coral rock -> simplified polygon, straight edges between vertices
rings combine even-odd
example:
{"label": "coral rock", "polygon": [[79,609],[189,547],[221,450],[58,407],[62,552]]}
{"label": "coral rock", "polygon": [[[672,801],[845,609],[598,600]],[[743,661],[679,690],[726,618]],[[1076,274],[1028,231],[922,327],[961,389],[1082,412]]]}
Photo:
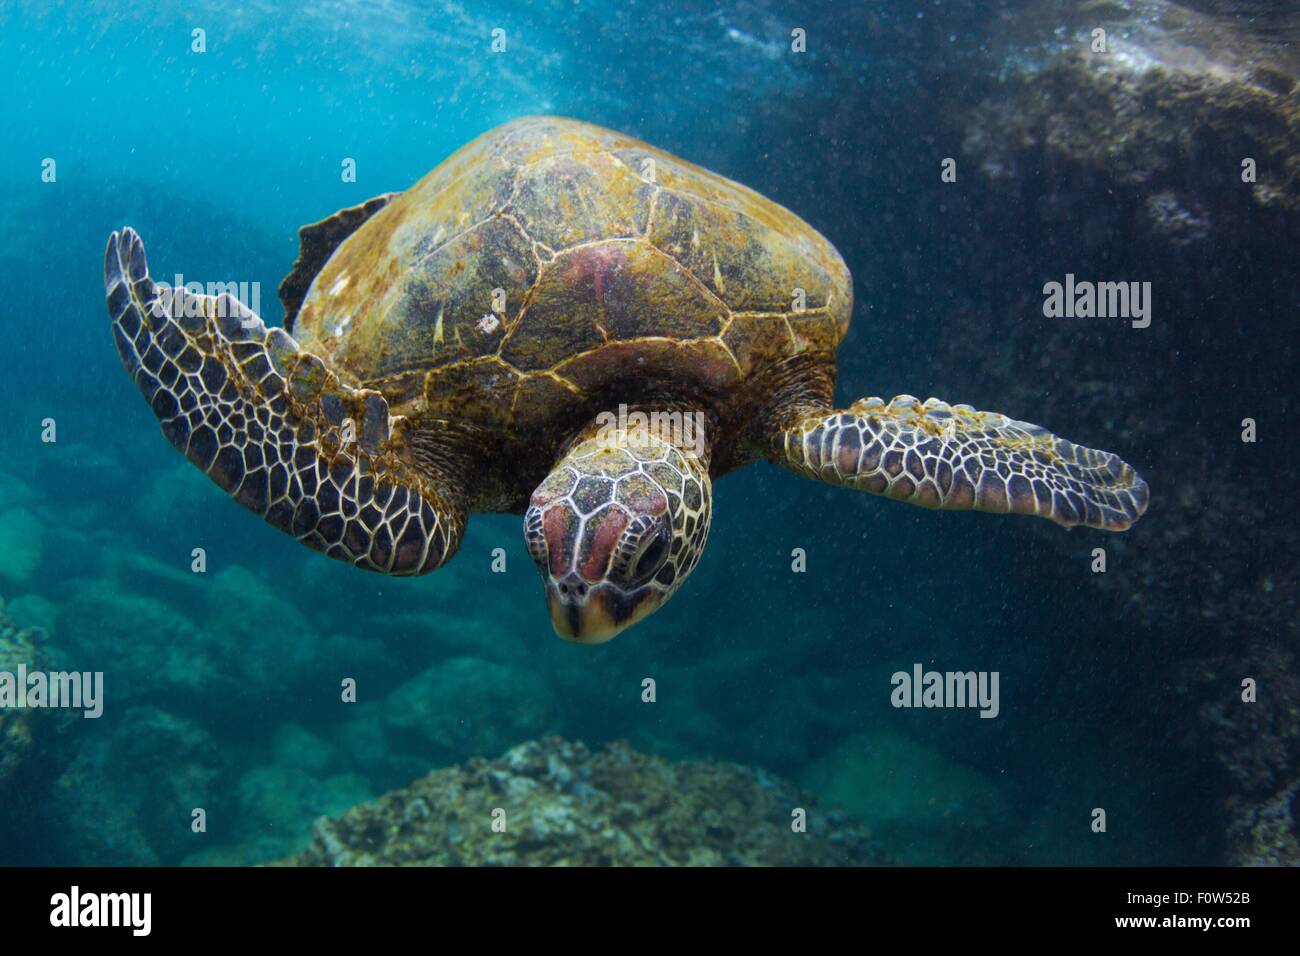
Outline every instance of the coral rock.
{"label": "coral rock", "polygon": [[[33,735],[33,711],[0,709],[0,793],[14,778],[19,768],[32,749]],[[35,641],[35,633],[29,630],[21,630],[11,623],[5,613],[3,600],[0,600],[0,672],[17,673],[19,665],[26,665],[29,670],[39,670],[42,665]]]}
{"label": "coral rock", "polygon": [[[518,745],[494,761],[477,758],[461,766],[436,771],[410,785],[334,818],[318,820],[310,849],[284,863],[296,865],[838,865],[879,862],[873,843],[863,828],[843,815],[818,811],[808,795],[762,771],[724,763],[675,763],[634,751],[625,743],[614,743],[594,754],[580,743],[550,738]],[[794,832],[795,809],[806,810],[806,832]]]}

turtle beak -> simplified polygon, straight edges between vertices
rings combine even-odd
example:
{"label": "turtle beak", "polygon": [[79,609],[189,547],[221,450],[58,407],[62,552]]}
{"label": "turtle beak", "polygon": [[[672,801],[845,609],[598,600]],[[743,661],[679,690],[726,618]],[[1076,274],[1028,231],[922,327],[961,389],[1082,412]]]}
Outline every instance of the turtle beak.
{"label": "turtle beak", "polygon": [[576,575],[571,573],[560,580],[550,579],[546,586],[548,604],[553,627],[558,636],[572,642],[584,644],[600,644],[608,641],[632,622],[628,620],[622,623],[618,623],[616,603],[609,588],[591,588]]}
{"label": "turtle beak", "polygon": [[592,645],[605,643],[655,610],[662,601],[656,599],[660,593],[648,589],[631,595],[625,594],[606,584],[588,585],[575,574],[571,573],[558,580],[549,577],[546,587],[548,605],[554,630],[563,639],[576,643]]}

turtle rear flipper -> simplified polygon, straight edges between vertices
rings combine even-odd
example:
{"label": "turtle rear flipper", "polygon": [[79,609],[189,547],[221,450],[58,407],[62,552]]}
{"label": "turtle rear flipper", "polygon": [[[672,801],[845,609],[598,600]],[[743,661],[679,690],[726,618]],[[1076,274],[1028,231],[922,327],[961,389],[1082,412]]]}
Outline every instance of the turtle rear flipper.
{"label": "turtle rear flipper", "polygon": [[1042,427],[962,405],[952,406],[933,398],[922,403],[909,396],[897,396],[887,404],[877,397],[858,401],[848,409],[798,412],[773,438],[772,460],[808,478],[851,487],[930,508],[1036,515],[1068,527],[1079,524],[1110,531],[1124,531],[1140,518],[1148,505],[1149,487],[1136,471],[1114,454],[1080,446],[1059,438]]}
{"label": "turtle rear flipper", "polygon": [[465,512],[458,495],[437,487],[405,457],[404,419],[392,417],[381,393],[346,386],[318,357],[303,351],[283,329],[268,329],[257,315],[228,294],[215,297],[156,286],[149,276],[142,240],[130,228],[110,235],[105,258],[105,283],[114,336],[123,364],[154,411],[169,442],[244,506],[311,547],[364,568],[401,576],[435,570],[455,553],[465,526]]}
{"label": "turtle rear flipper", "polygon": [[292,333],[295,320],[313,280],[343,241],[400,193],[393,192],[377,196],[359,205],[342,209],[324,220],[303,226],[299,229],[300,251],[292,269],[279,286],[278,294],[285,311],[284,328]]}

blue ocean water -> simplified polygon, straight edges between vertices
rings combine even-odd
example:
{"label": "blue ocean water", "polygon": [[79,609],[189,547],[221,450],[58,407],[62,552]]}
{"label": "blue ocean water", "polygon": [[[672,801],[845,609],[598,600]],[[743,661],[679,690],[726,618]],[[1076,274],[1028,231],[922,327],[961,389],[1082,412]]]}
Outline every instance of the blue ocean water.
{"label": "blue ocean water", "polygon": [[[338,813],[428,772],[552,734],[599,744],[619,738],[666,758],[739,761],[792,779],[866,822],[896,862],[1102,864],[1215,862],[1221,849],[1219,770],[1209,746],[1195,747],[1197,709],[1173,667],[1208,640],[1139,607],[1156,585],[1173,605],[1194,601],[1202,580],[1184,565],[1159,564],[1170,539],[1138,527],[1120,536],[995,515],[935,513],[804,480],[761,463],[718,480],[709,546],[695,575],[664,608],[605,646],[583,647],[556,640],[516,515],[474,515],[458,557],[435,575],[403,580],[362,573],[302,548],[233,504],[168,446],[117,360],[103,303],[101,263],[108,233],[129,224],[147,240],[153,272],[257,283],[267,324],[283,321],[274,290],[297,256],[297,227],[384,192],[404,189],[474,136],[519,116],[556,113],[626,132],[753,188],[794,211],[833,242],[853,271],[856,309],[840,358],[839,401],[907,393],[1000,410],[1125,457],[1151,480],[1154,512],[1179,494],[1179,426],[1201,405],[1191,377],[1160,414],[1125,391],[1175,352],[1241,366],[1206,378],[1235,380],[1257,407],[1290,408],[1293,391],[1243,353],[1215,349],[1230,306],[1177,333],[1161,317],[1145,339],[1086,328],[1068,341],[1110,357],[1101,374],[1060,349],[1036,354],[1023,337],[1042,282],[1069,272],[1193,282],[1195,258],[1148,265],[1149,247],[1118,230],[1092,240],[1047,198],[1051,169],[1023,170],[1024,229],[1007,232],[962,145],[951,77],[959,62],[990,89],[1008,54],[994,41],[1015,4],[909,3],[504,2],[128,3],[0,7],[0,61],[4,66],[0,276],[6,337],[0,365],[0,593],[15,624],[38,629],[50,665],[105,674],[105,716],[48,723],[11,782],[0,827],[0,863],[255,863],[301,850],[317,815]],[[996,720],[968,711],[893,708],[891,675],[917,664],[942,671],[998,671],[1002,697]],[[1290,579],[1295,564],[1261,552],[1242,579]],[[970,192],[942,195],[939,161],[955,154]],[[1294,277],[1271,274],[1260,295],[1294,306]],[[1201,427],[1235,437],[1239,410]],[[808,53],[790,55],[791,28],[807,30]],[[1107,549],[1109,581],[1090,569],[1097,547]],[[341,679],[357,680],[358,703],[339,702]],[[194,806],[207,808],[207,833],[190,830]],[[1107,808],[1112,832],[1094,832],[1095,807]],[[342,159],[355,159],[356,182],[340,179]],[[206,573],[192,573],[194,548],[206,553]],[[657,683],[656,703],[642,701],[645,677]]]}

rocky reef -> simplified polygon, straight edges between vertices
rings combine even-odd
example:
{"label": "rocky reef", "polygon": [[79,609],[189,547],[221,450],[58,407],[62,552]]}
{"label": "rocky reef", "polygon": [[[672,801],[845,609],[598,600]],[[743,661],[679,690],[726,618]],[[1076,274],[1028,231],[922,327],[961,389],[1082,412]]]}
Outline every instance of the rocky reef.
{"label": "rocky reef", "polygon": [[1247,801],[1233,813],[1228,830],[1230,850],[1227,862],[1234,865],[1255,866],[1300,866],[1300,829],[1297,825],[1297,812],[1300,801],[1300,778],[1296,778],[1277,793],[1261,801]]}
{"label": "rocky reef", "polygon": [[[1300,670],[1294,648],[1260,635],[1250,635],[1234,653],[1222,653],[1213,658],[1185,663],[1182,668],[1183,690],[1189,700],[1198,701],[1196,735],[1210,743],[1218,772],[1214,784],[1223,797],[1222,806],[1226,823],[1225,862],[1237,865],[1300,865]],[[1248,680],[1254,686],[1249,690],[1242,684]]]}
{"label": "rocky reef", "polygon": [[[1031,4],[1027,14],[999,23],[1006,48],[996,83],[968,115],[962,149],[983,176],[1012,190],[1024,174],[1042,166],[1076,181],[1083,172],[1124,191],[1112,197],[1118,204],[1131,197],[1144,233],[1182,247],[1216,236],[1236,236],[1245,224],[1243,203],[1291,215],[1300,214],[1300,56],[1284,31],[1296,32],[1300,17],[1274,10],[1272,19],[1257,17],[1247,4],[1190,5],[1160,0],[1096,0],[1077,4]],[[1245,160],[1250,160],[1252,175],[1243,178]]]}
{"label": "rocky reef", "polygon": [[[1226,0],[999,0],[957,3],[920,13],[872,8],[868,43],[891,70],[862,100],[850,97],[825,109],[820,133],[831,142],[847,127],[880,131],[868,146],[817,153],[794,180],[817,184],[822,194],[800,196],[801,208],[871,202],[866,227],[831,234],[855,273],[860,310],[840,357],[842,390],[849,395],[892,393],[922,381],[928,394],[1012,413],[1125,455],[1151,483],[1153,504],[1140,525],[1121,537],[1034,526],[1034,544],[1004,570],[1014,594],[1042,592],[1042,568],[1084,568],[1093,548],[1105,549],[1108,571],[1054,576],[1054,632],[1029,631],[1044,679],[1080,700],[1126,697],[1132,705],[1121,723],[1113,713],[1091,729],[1146,764],[1163,763],[1155,779],[1196,790],[1204,817],[1180,823],[1195,859],[1241,862],[1286,860],[1300,833],[1286,795],[1300,774],[1299,699],[1293,650],[1300,638],[1300,503],[1283,489],[1295,468],[1294,425],[1300,350],[1295,321],[1300,282],[1300,9],[1293,4]],[[1146,329],[1115,319],[1047,318],[1043,285],[1069,274],[1085,280],[1151,283],[1152,322]],[[1073,632],[1059,621],[1103,621],[1098,630]],[[1245,677],[1258,682],[1257,702],[1240,700]],[[955,181],[939,181],[944,157],[955,159]]]}
{"label": "rocky reef", "polygon": [[[404,788],[315,824],[312,846],[286,863],[311,866],[426,865],[528,865],[551,866],[604,865],[844,865],[880,862],[881,854],[862,827],[842,814],[819,810],[812,796],[763,771],[728,763],[674,762],[640,753],[623,743],[612,743],[594,753],[581,743],[548,738],[517,745],[495,760],[473,759],[466,764],[436,771]],[[796,812],[806,812],[806,832],[795,832]]]}
{"label": "rocky reef", "polygon": [[[1300,286],[1294,258],[1300,229],[1300,11],[1282,4],[1101,0],[1074,5],[1037,4],[1003,31],[1011,48],[1002,72],[960,122],[963,153],[977,170],[979,214],[1004,229],[1012,222],[1043,237],[1041,253],[1006,270],[991,268],[987,301],[1012,301],[1004,314],[1035,315],[1034,287],[1048,269],[1098,269],[1108,278],[1141,278],[1155,289],[1165,328],[1153,330],[1086,329],[1037,319],[1008,323],[1004,354],[984,359],[983,373],[1018,401],[1035,402],[1052,418],[1141,408],[1144,469],[1157,492],[1140,551],[1131,555],[1122,578],[1097,574],[1091,583],[1116,618],[1153,649],[1151,668],[1169,694],[1179,745],[1190,761],[1207,760],[1203,782],[1218,794],[1223,859],[1236,863],[1298,863],[1295,786],[1300,776],[1300,693],[1292,648],[1300,634],[1300,585],[1292,567],[1300,546],[1300,519],[1293,496],[1275,493],[1289,445],[1280,433],[1243,441],[1247,420],[1281,423],[1294,413],[1297,356],[1293,309]],[[1020,368],[1068,360],[1069,370],[1052,389],[1028,388]],[[1102,388],[1117,357],[1142,368],[1140,376]],[[948,354],[975,355],[977,335],[957,335]],[[1242,701],[1241,681],[1256,681],[1258,700]],[[1066,558],[1069,542],[1045,540],[1045,546]]]}
{"label": "rocky reef", "polygon": [[[1038,681],[1058,687],[1092,737],[1147,767],[1174,802],[1179,787],[1199,793],[1197,820],[1180,819],[1181,841],[1195,860],[1257,860],[1255,833],[1290,828],[1282,796],[1300,773],[1300,744],[1293,733],[1300,702],[1287,652],[1300,637],[1300,506],[1283,488],[1295,467],[1294,416],[1300,356],[1294,309],[1300,298],[1300,11],[1294,5],[1236,0],[1002,0],[957,2],[919,12],[872,9],[871,54],[891,64],[888,79],[828,110],[820,131],[831,142],[847,127],[880,131],[867,144],[817,154],[795,178],[820,185],[798,208],[871,202],[860,217],[872,227],[830,233],[854,271],[860,308],[840,358],[842,393],[855,396],[908,390],[996,409],[1123,454],[1152,485],[1152,508],[1134,530],[1117,537],[1034,525],[1032,542],[1006,539],[1016,555],[1001,571],[1017,598],[1043,593],[1048,566],[1055,610],[1026,617]],[[1044,314],[1044,285],[1067,277],[1150,284],[1151,324],[1139,329],[1123,319],[1050,318]],[[1092,549],[1103,548],[1110,565],[1104,574],[1087,570]],[[1240,699],[1245,676],[1258,681],[1257,703]],[[955,180],[940,179],[945,158],[954,160]],[[1105,717],[1088,700],[1113,702]]]}
{"label": "rocky reef", "polygon": [[[31,754],[36,731],[35,722],[41,712],[28,709],[0,708],[0,795],[4,794],[18,776],[20,769]],[[32,629],[20,629],[10,621],[5,612],[4,600],[0,597],[0,671],[15,675],[21,665],[30,670],[40,670],[43,659],[37,645],[38,634]]]}

